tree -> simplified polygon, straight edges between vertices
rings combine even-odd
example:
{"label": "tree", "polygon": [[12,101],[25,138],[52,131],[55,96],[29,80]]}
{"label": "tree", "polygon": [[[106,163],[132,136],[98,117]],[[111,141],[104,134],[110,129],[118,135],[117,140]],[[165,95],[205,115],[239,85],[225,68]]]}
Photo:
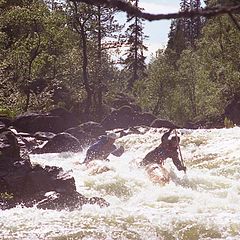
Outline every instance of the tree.
{"label": "tree", "polygon": [[[128,89],[131,91],[135,82],[139,79],[145,75],[144,72],[146,68],[144,52],[148,49],[147,48],[143,43],[144,39],[146,39],[146,36],[144,35],[143,28],[143,20],[137,17],[128,16],[127,23],[131,23],[128,27],[126,31],[127,44],[129,47],[126,54],[127,55],[125,61],[124,59],[125,68],[128,72],[129,75],[128,80]],[[133,0],[134,4],[137,9],[139,0]]]}
{"label": "tree", "polygon": [[[172,21],[169,34],[169,38],[167,48],[172,50],[177,53],[176,54],[179,59],[181,52],[185,49],[189,47],[195,47],[195,42],[200,36],[200,31],[202,27],[203,23],[203,19],[199,16],[196,17],[186,18],[182,18],[175,20]],[[197,10],[201,8],[201,4],[200,0],[182,0],[180,4],[180,10],[183,11]]]}
{"label": "tree", "polygon": [[[28,1],[16,6],[15,3],[5,8],[1,16],[0,23],[0,31],[4,37],[4,40],[1,44],[2,61],[0,65],[1,71],[1,77],[3,86],[2,91],[5,98],[10,94],[10,98],[12,102],[7,104],[17,106],[18,110],[27,110],[33,108],[36,103],[39,107],[44,108],[48,106],[51,101],[51,86],[56,78],[58,69],[56,66],[58,57],[63,54],[63,43],[68,35],[65,25],[65,18],[61,11],[50,11],[45,3],[41,1]],[[9,89],[10,85],[14,89],[12,95]]]}
{"label": "tree", "polygon": [[93,114],[96,118],[96,111],[99,119],[100,119],[102,115],[103,93],[107,88],[105,83],[109,77],[109,72],[111,68],[109,55],[103,45],[107,39],[113,39],[121,27],[114,19],[114,15],[115,11],[100,7],[91,6],[74,2],[71,4],[69,1],[69,16],[72,29],[79,37],[79,50],[81,51],[82,69],[82,78],[86,93],[85,110],[84,114],[88,120]]}
{"label": "tree", "polygon": [[108,41],[106,40],[111,38],[111,42],[112,41],[117,38],[117,33],[121,30],[123,26],[119,25],[115,19],[114,20],[114,15],[117,11],[113,10],[99,6],[97,6],[97,42],[97,50],[96,73],[97,83],[95,83],[95,93],[96,97],[95,99],[96,111],[97,109],[99,119],[103,118],[102,117],[103,111],[103,105],[102,107],[103,101],[103,91],[106,90],[106,82],[104,82],[104,78],[108,79],[107,78],[108,74],[107,75],[106,69],[106,67],[104,71],[103,61],[105,66],[109,66],[109,60],[107,56],[107,50],[103,48],[103,43]]}
{"label": "tree", "polygon": [[88,57],[88,36],[94,27],[92,26],[94,17],[96,14],[96,9],[95,9],[88,5],[74,2],[72,3],[68,2],[69,9],[69,13],[71,25],[75,31],[76,31],[79,36],[80,49],[81,51],[82,57],[81,55],[82,63],[82,77],[87,96],[86,99],[85,107],[85,111],[86,119],[90,119],[90,112],[92,105],[93,89],[90,83],[88,69],[89,60]]}
{"label": "tree", "polygon": [[169,106],[171,95],[175,88],[175,84],[174,69],[172,65],[168,63],[167,59],[163,50],[158,50],[156,57],[151,60],[148,66],[147,73],[147,77],[136,83],[134,89],[136,93],[137,99],[141,106],[146,110],[153,112],[155,115],[168,118],[169,113],[167,107]]}

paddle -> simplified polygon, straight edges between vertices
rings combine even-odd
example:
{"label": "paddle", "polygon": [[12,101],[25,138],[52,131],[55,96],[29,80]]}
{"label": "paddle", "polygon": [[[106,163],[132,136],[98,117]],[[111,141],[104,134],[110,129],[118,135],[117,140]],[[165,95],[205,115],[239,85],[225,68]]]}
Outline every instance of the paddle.
{"label": "paddle", "polygon": [[[186,167],[185,166],[183,160],[183,159],[180,147],[179,140],[178,142],[177,130],[176,129],[174,130],[176,137],[178,150],[179,150],[180,159],[182,166]],[[186,169],[184,172],[186,173]]]}

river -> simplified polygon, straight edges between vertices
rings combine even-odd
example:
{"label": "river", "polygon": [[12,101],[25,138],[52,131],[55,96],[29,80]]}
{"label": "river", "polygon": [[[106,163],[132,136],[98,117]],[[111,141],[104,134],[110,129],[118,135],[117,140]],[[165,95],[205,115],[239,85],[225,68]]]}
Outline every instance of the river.
{"label": "river", "polygon": [[207,129],[191,130],[181,129],[181,151],[187,170],[186,174],[177,170],[170,159],[166,160],[164,167],[170,171],[171,181],[164,186],[151,182],[145,171],[138,167],[138,163],[148,152],[159,144],[162,133],[160,129],[151,129],[142,134],[133,134],[120,138],[116,141],[116,145],[124,145],[125,153],[119,158],[112,156],[109,163],[103,163],[111,170],[98,174],[94,174],[94,167],[88,168],[78,163],[83,161],[86,150],[79,153],[70,153],[31,155],[32,163],[61,167],[75,178],[77,190],[88,197],[95,196],[103,197],[110,203],[109,207],[101,208],[96,205],[85,205],[72,211],[67,209],[59,211],[55,210],[45,210],[34,208],[27,208],[19,206],[8,210],[0,211],[0,239],[9,240],[17,239],[36,240],[40,239],[63,240],[77,239],[88,240],[109,240],[116,239],[123,240],[127,239],[132,240],[182,240],[215,239],[240,240],[240,127],[236,127],[228,129]]}

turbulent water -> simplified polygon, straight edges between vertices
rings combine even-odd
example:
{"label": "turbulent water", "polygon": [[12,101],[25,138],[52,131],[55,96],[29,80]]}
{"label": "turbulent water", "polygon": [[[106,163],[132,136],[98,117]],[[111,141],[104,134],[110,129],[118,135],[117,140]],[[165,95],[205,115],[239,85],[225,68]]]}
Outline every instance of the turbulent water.
{"label": "turbulent water", "polygon": [[240,128],[235,127],[230,129],[194,130],[181,129],[181,150],[184,161],[187,167],[187,173],[178,172],[170,159],[166,160],[165,167],[170,171],[171,179],[170,183],[163,186],[151,182],[145,171],[137,167],[140,160],[152,149],[158,145],[162,134],[161,130],[151,129],[140,135],[134,134],[123,137],[116,141],[116,145],[123,145],[126,151],[120,158],[112,156],[111,161],[105,164],[111,171],[95,174],[95,167],[87,168],[79,163],[83,161],[86,150],[80,153],[70,153],[31,155],[32,163],[39,163],[43,165],[53,165],[62,167],[65,171],[69,171],[75,179],[78,191],[88,197],[95,196],[103,197],[110,203],[110,207],[102,208],[95,205],[85,205],[80,209],[70,211],[66,209],[61,211],[18,207],[0,212],[0,239],[71,239],[102,240],[122,239],[174,240],[221,239],[236,240],[240,238]]}

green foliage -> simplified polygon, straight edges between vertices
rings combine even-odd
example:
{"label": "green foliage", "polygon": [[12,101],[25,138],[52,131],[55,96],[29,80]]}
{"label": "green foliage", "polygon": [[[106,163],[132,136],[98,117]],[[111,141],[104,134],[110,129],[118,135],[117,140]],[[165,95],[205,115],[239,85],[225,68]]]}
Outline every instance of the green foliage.
{"label": "green foliage", "polygon": [[[239,65],[240,53],[238,50],[240,43],[240,33],[227,14],[206,20],[201,35],[193,48],[184,45],[183,37],[180,33],[182,30],[172,25],[168,47],[165,51],[159,51],[156,57],[150,63],[148,67],[148,77],[135,86],[135,90],[139,96],[139,103],[146,109],[152,111],[157,115],[163,118],[169,119],[182,125],[188,121],[207,119],[211,116],[221,116],[228,101],[240,90],[240,72]],[[239,15],[234,16],[240,21]]]}
{"label": "green foliage", "polygon": [[[145,76],[145,72],[146,68],[145,60],[146,58],[143,53],[147,50],[147,48],[144,44],[143,41],[148,37],[144,35],[143,28],[144,30],[143,24],[143,20],[137,17],[128,16],[127,22],[130,23],[125,33],[126,41],[129,47],[128,48],[125,54],[126,58],[124,60],[125,69],[127,70],[128,88],[128,90],[132,91],[134,83],[138,80]],[[132,2],[136,8],[139,8],[138,5],[139,0],[133,0],[129,1]]]}
{"label": "green foliage", "polygon": [[0,199],[5,200],[10,200],[14,198],[12,197],[14,197],[12,193],[4,192],[2,193],[0,193]]}
{"label": "green foliage", "polygon": [[[147,67],[143,53],[146,49],[143,43],[144,37],[142,20],[134,17],[128,17],[128,28],[126,34],[127,41],[129,48],[126,54],[125,69],[119,70],[112,62],[110,53],[104,47],[107,40],[115,38],[121,28],[115,20],[113,10],[81,3],[68,2],[59,4],[53,0],[49,6],[45,1],[40,0],[28,1],[5,1],[1,0],[0,5],[0,99],[1,106],[0,114],[9,116],[13,116],[26,110],[36,110],[45,111],[57,106],[61,106],[81,112],[83,108],[82,102],[86,103],[86,99],[91,100],[90,113],[95,119],[98,107],[113,98],[115,94],[128,88],[134,96],[143,109],[149,111],[162,118],[168,119],[180,124],[190,121],[199,120],[222,114],[226,104],[240,89],[240,71],[239,67],[240,51],[238,51],[240,43],[240,32],[229,15],[222,15],[202,21],[202,19],[184,19],[173,21],[170,29],[168,46],[166,50],[159,50]],[[233,4],[234,0],[221,1],[213,0],[207,3],[209,7],[218,4]],[[240,22],[240,16],[234,13],[234,18]],[[131,0],[137,6],[139,0]],[[196,5],[200,1],[192,1]],[[226,126],[230,124],[226,119]],[[83,49],[87,50],[85,56]]]}
{"label": "green foliage", "polygon": [[235,126],[233,122],[229,119],[226,117],[224,119],[224,124],[225,128],[233,128]]}
{"label": "green foliage", "polygon": [[[74,46],[78,43],[74,43],[75,37],[67,27],[65,13],[60,9],[51,12],[42,1],[34,1],[26,5],[22,4],[21,6],[10,5],[4,11],[0,20],[0,57],[3,61],[0,64],[0,75],[1,83],[0,98],[2,105],[8,107],[17,112],[21,112],[27,108],[31,110],[46,110],[54,106],[55,102],[52,99],[54,92],[63,84],[67,86],[74,85],[73,91],[75,91],[79,81],[79,65],[76,70],[73,68],[79,64],[79,54],[74,56]],[[69,103],[70,107],[73,104]]]}
{"label": "green foliage", "polygon": [[14,117],[18,114],[17,113],[12,111],[12,110],[5,108],[1,108],[0,106],[0,116],[13,117]]}

